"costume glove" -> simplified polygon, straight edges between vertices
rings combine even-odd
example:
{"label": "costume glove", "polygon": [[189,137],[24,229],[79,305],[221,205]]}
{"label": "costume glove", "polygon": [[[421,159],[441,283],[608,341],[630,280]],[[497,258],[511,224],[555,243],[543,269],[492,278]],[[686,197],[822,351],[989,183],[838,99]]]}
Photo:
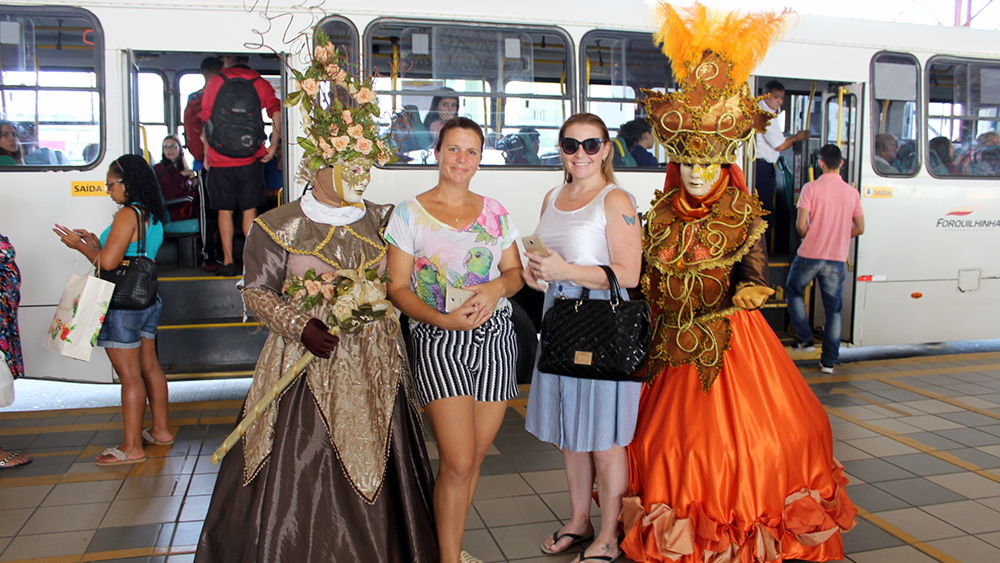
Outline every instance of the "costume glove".
{"label": "costume glove", "polygon": [[329,358],[331,353],[335,351],[339,343],[339,337],[328,333],[328,326],[318,319],[313,318],[308,321],[303,331],[300,339],[307,349],[317,357],[325,359]]}

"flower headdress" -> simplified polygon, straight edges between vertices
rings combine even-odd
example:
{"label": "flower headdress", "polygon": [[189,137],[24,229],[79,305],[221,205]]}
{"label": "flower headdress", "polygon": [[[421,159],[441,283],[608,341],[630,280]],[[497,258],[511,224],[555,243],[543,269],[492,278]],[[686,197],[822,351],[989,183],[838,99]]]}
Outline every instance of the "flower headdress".
{"label": "flower headdress", "polygon": [[396,159],[394,152],[386,141],[387,137],[379,135],[377,120],[380,112],[370,76],[363,80],[351,74],[346,52],[336,47],[322,30],[317,30],[315,36],[317,45],[314,50],[311,65],[303,72],[292,69],[300,89],[288,96],[284,104],[289,107],[300,106],[306,137],[298,137],[297,142],[305,151],[305,157],[311,170],[358,158],[367,158],[381,166]]}
{"label": "flower headdress", "polygon": [[758,107],[759,97],[753,97],[746,81],[767,50],[786,30],[792,12],[743,14],[709,9],[699,3],[678,12],[668,4],[661,1],[654,11],[660,27],[655,38],[671,61],[672,69],[680,87],[679,91],[665,94],[643,89],[646,97],[643,101],[655,134],[672,162],[692,164],[731,164],[735,162],[740,144],[753,138],[755,130],[763,132],[771,115]]}

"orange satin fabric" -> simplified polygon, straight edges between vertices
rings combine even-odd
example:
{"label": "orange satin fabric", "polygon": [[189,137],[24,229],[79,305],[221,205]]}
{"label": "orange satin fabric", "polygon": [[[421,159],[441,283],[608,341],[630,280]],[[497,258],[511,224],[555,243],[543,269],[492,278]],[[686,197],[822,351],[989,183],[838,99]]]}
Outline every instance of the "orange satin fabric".
{"label": "orange satin fabric", "polygon": [[833,458],[831,429],[825,411],[758,310],[733,314],[731,349],[724,354],[724,367],[708,393],[703,393],[697,371],[690,365],[665,370],[642,392],[635,438],[628,448],[631,498],[626,497],[622,517],[627,533],[621,549],[634,561],[702,563],[704,549],[721,554],[716,561],[747,563],[785,558],[824,561],[844,559],[840,531],[852,528],[856,509],[843,490],[846,483],[842,468]]}

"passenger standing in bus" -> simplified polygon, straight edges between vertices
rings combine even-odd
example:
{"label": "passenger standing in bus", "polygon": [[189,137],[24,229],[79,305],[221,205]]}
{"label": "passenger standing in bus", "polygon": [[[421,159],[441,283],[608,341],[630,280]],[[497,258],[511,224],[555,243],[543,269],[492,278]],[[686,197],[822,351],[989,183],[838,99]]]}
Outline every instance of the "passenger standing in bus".
{"label": "passenger standing in bus", "polygon": [[[440,177],[437,186],[397,206],[387,228],[390,300],[411,319],[414,378],[420,403],[424,406],[439,451],[440,463],[434,490],[434,509],[442,563],[473,563],[479,560],[461,550],[466,520],[477,486],[481,465],[502,423],[508,400],[517,395],[516,372],[517,349],[509,299],[522,287],[520,259],[515,241],[519,233],[505,208],[498,201],[470,192],[470,183],[480,164],[484,139],[481,127],[470,119],[459,117],[443,123],[435,150]],[[466,300],[455,309],[448,305],[458,294]]]}
{"label": "passenger standing in bus", "polygon": [[846,278],[846,260],[848,256],[850,240],[864,232],[865,226],[859,191],[844,181],[839,173],[843,162],[841,150],[835,145],[829,144],[821,148],[819,164],[823,172],[819,179],[804,185],[798,204],[797,230],[803,239],[789,270],[785,287],[787,304],[792,327],[798,339],[792,349],[800,351],[815,351],[813,335],[804,301],[805,288],[817,278],[823,304],[825,320],[820,368],[823,373],[832,374],[839,355],[839,348],[842,337],[841,315],[843,282]]}
{"label": "passenger standing in bus", "polygon": [[[103,466],[139,463],[146,460],[143,444],[168,445],[174,441],[168,426],[168,385],[156,354],[155,337],[162,309],[161,298],[157,296],[155,303],[144,309],[131,310],[109,308],[97,339],[97,345],[105,347],[112,365],[122,384],[122,403],[124,442],[121,446],[109,448],[97,457],[96,463]],[[79,252],[103,270],[116,269],[125,256],[138,256],[139,216],[145,224],[145,256],[154,258],[163,240],[163,224],[166,214],[155,173],[145,160],[138,155],[126,154],[113,161],[107,173],[107,188],[113,201],[121,206],[112,223],[100,236],[83,230],[73,230],[58,226],[54,230],[66,246]],[[147,400],[152,414],[152,428],[143,429]]]}
{"label": "passenger standing in bus", "polygon": [[205,82],[205,86],[189,95],[183,114],[184,133],[186,146],[193,158],[192,170],[198,172],[204,169],[205,145],[202,137],[203,123],[199,115],[202,108],[202,100],[207,83],[223,69],[223,61],[217,57],[207,57],[201,61],[200,70]]}
{"label": "passenger standing in bus", "polygon": [[759,102],[759,107],[773,116],[763,133],[756,133],[756,144],[757,158],[755,162],[755,193],[768,213],[765,217],[768,227],[768,232],[765,236],[765,240],[769,240],[769,235],[775,220],[775,193],[777,184],[776,173],[776,164],[781,152],[791,147],[795,142],[809,139],[810,131],[803,130],[788,138],[784,137],[782,125],[777,118],[784,101],[785,89],[782,83],[773,80],[764,85],[765,98]]}
{"label": "passenger standing in bus", "polygon": [[[236,65],[225,68],[206,85],[199,115],[206,127],[203,135],[207,150],[207,166],[210,170],[208,189],[211,207],[218,211],[218,225],[223,255],[223,265],[216,271],[216,275],[231,276],[241,273],[233,258],[234,216],[235,209],[242,209],[242,232],[246,236],[257,215],[257,208],[266,202],[263,164],[273,158],[280,138],[265,148],[263,123],[255,124],[248,128],[259,137],[255,142],[257,149],[248,156],[231,156],[242,153],[223,150],[230,153],[224,155],[218,142],[224,131],[243,131],[244,123],[228,122],[237,112],[222,108],[213,114],[218,95],[226,83],[238,79],[251,82],[258,98],[258,107],[243,110],[249,116],[258,115],[262,108],[272,119],[274,130],[280,131],[281,105],[271,85],[247,65],[249,56],[227,56]],[[227,95],[226,98],[236,100],[243,106],[246,101],[245,96]],[[230,86],[232,92],[238,92],[239,82]],[[238,136],[240,142],[249,132]],[[215,136],[208,131],[215,128]]]}
{"label": "passenger standing in bus", "polygon": [[[637,286],[641,269],[641,234],[634,197],[615,184],[611,138],[603,121],[596,115],[582,112],[567,119],[559,133],[565,183],[549,192],[543,201],[540,221],[535,233],[542,238],[548,257],[529,252],[524,277],[530,287],[546,293],[543,310],[549,309],[558,297],[578,298],[586,287],[591,299],[610,299],[610,281],[601,266],[611,266],[622,288],[621,299],[629,299],[625,289]],[[572,516],[564,526],[543,540],[541,551],[546,554],[559,554],[576,545],[594,539],[577,560],[616,560],[621,552],[618,543],[618,517],[623,497],[628,489],[628,463],[625,448],[633,439],[642,383],[634,381],[608,381],[576,378],[540,372],[536,364],[527,411],[526,429],[539,438],[558,446],[563,454]],[[596,537],[590,517],[595,479],[601,508],[601,527]]]}

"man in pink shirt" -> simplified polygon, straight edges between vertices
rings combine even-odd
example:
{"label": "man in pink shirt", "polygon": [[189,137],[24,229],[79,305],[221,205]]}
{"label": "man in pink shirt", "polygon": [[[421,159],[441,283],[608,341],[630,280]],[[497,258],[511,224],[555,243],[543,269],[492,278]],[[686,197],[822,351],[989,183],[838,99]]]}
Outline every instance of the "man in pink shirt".
{"label": "man in pink shirt", "polygon": [[792,348],[798,351],[815,351],[814,340],[804,302],[804,290],[813,279],[817,279],[824,307],[825,319],[823,346],[820,365],[822,373],[832,374],[834,365],[838,359],[842,330],[841,322],[842,292],[850,240],[864,232],[864,221],[859,191],[845,182],[839,174],[844,159],[838,145],[828,144],[820,149],[820,167],[823,172],[820,178],[805,185],[799,199],[796,227],[803,239],[790,268],[786,283],[786,300],[793,330],[799,340]]}

